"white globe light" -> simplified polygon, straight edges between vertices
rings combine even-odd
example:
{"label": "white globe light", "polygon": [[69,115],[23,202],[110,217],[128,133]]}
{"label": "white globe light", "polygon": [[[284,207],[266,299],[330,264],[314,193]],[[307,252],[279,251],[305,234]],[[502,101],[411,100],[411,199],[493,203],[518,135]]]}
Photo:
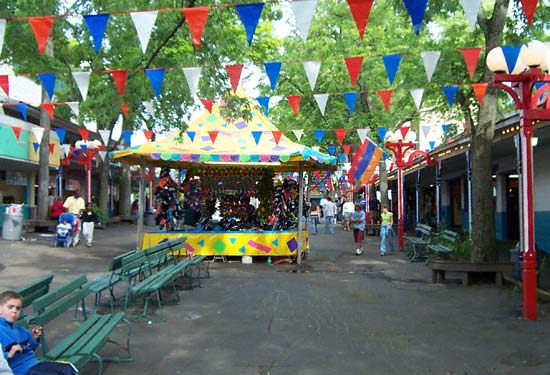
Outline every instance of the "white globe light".
{"label": "white globe light", "polygon": [[530,42],[525,46],[522,46],[520,53],[520,59],[526,66],[531,67],[539,67],[545,63],[547,50],[544,44],[539,41],[535,40]]}
{"label": "white globe light", "polygon": [[529,69],[529,66],[525,64],[521,58],[521,54],[524,53],[522,52],[528,48],[526,46],[522,46],[520,50],[520,57],[516,60],[516,64],[511,74],[519,74]]}
{"label": "white globe light", "polygon": [[542,71],[549,71],[550,67],[550,42],[545,42],[543,43],[546,49],[545,58],[544,62],[540,67]]}
{"label": "white globe light", "polygon": [[394,142],[393,139],[393,132],[391,131],[387,131],[384,137],[384,141],[389,142]]}
{"label": "white globe light", "polygon": [[416,141],[416,137],[417,137],[416,133],[412,130],[409,130],[406,135],[405,138],[405,140],[409,142],[413,142]]}
{"label": "white globe light", "polygon": [[489,69],[493,72],[503,72],[508,73],[508,69],[504,55],[501,47],[496,47],[491,50],[487,55],[486,62]]}

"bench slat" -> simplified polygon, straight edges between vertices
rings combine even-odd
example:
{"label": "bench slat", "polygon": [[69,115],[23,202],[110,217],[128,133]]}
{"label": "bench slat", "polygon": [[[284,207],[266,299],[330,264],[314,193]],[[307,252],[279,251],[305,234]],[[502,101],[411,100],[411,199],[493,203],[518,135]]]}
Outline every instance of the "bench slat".
{"label": "bench slat", "polygon": [[81,275],[70,282],[50,292],[46,295],[35,300],[32,305],[34,311],[38,313],[42,310],[47,306],[62,298],[76,288],[80,287],[86,283],[87,279],[85,275]]}

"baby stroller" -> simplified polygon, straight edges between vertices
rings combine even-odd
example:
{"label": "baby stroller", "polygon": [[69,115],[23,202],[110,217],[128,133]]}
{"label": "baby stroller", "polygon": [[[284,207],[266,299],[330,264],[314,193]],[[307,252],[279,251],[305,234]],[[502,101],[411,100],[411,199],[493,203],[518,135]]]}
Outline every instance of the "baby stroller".
{"label": "baby stroller", "polygon": [[[53,247],[61,246],[67,248],[72,245],[72,246],[76,246],[79,240],[80,226],[80,222],[79,217],[75,215],[70,213],[65,213],[59,216],[58,223],[59,223],[55,230],[53,242]],[[65,220],[70,228],[65,228],[61,225]]]}

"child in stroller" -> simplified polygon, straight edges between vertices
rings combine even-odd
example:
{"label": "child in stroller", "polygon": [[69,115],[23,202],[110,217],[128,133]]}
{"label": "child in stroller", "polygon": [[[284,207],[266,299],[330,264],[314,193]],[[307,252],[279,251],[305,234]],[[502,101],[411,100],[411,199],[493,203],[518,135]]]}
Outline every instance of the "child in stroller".
{"label": "child in stroller", "polygon": [[59,216],[59,223],[56,227],[56,230],[54,236],[53,246],[55,247],[59,246],[68,247],[72,245],[75,246],[78,244],[79,238],[80,227],[80,222],[77,216],[69,213],[65,213]]}

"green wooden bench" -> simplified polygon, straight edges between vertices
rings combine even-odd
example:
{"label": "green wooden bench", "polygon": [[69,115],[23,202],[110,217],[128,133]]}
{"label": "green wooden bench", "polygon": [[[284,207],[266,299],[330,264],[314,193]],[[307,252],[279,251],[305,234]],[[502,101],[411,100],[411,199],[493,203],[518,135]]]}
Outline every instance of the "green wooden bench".
{"label": "green wooden bench", "polygon": [[[85,286],[87,279],[85,275],[81,275],[56,289],[37,299],[32,304],[33,310],[36,315],[33,322],[44,327],[41,339],[42,355],[44,360],[66,361],[71,363],[79,370],[92,360],[99,362],[98,373],[103,374],[103,362],[107,361],[120,362],[132,361],[130,350],[131,327],[123,312],[103,315],[95,314],[88,316],[86,312],[85,303],[86,297],[91,294],[90,289]],[[49,323],[59,317],[67,317],[67,311],[79,303],[83,307],[82,312],[85,320],[51,348],[47,339]],[[116,344],[127,353],[121,357],[102,357],[98,352],[103,348],[107,341]],[[109,338],[111,334],[119,324],[126,324],[128,332],[125,345],[119,344]]]}
{"label": "green wooden bench", "polygon": [[170,263],[175,263],[177,257],[181,256],[181,251],[185,246],[186,241],[185,237],[179,237],[171,240],[164,241],[143,250],[145,252],[150,267],[155,267],[158,269]]}
{"label": "green wooden bench", "polygon": [[427,247],[430,251],[438,255],[447,255],[454,252],[457,242],[458,235],[456,232],[449,230],[445,230],[436,238],[443,243],[435,244],[429,244]]}
{"label": "green wooden bench", "polygon": [[[23,298],[23,302],[22,309],[32,305],[33,301],[40,297],[41,297],[48,293],[52,281],[54,276],[53,274],[49,274],[36,280],[16,290],[17,293]],[[23,327],[27,327],[32,320],[32,315],[27,314],[23,309],[16,324]]]}
{"label": "green wooden bench", "polygon": [[185,271],[185,277],[187,281],[187,285],[189,289],[202,286],[201,279],[206,279],[210,277],[210,273],[209,269],[210,261],[202,262],[208,258],[203,255],[200,256],[195,256],[191,258],[188,266]]}
{"label": "green wooden bench", "polygon": [[431,232],[432,228],[428,225],[420,223],[416,225],[415,230],[416,234],[421,234],[418,236],[405,236],[404,238],[406,242],[409,246],[409,250],[407,255],[413,262],[418,261],[422,261],[426,259],[426,255],[424,253],[425,248],[429,244]]}

